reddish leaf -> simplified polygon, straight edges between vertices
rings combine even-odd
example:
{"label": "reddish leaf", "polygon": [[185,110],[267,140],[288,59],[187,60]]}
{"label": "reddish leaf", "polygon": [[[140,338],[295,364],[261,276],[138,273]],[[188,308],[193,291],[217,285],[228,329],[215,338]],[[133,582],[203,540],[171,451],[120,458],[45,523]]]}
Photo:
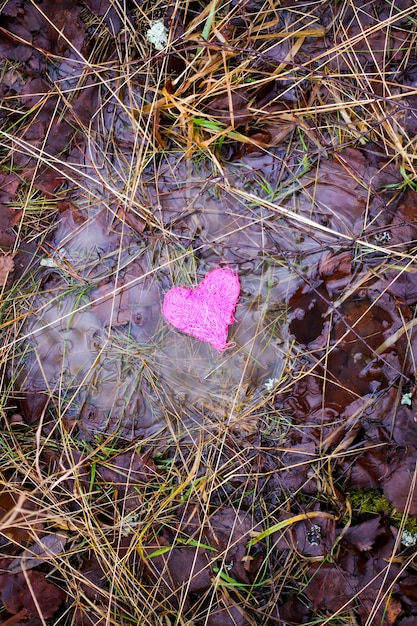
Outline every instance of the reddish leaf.
{"label": "reddish leaf", "polygon": [[[19,545],[25,544],[31,537],[34,529],[39,532],[44,528],[42,522],[36,520],[35,512],[38,508],[35,503],[28,498],[25,499],[23,505],[20,505],[19,512],[15,515],[16,511],[15,508],[19,500],[18,495],[10,491],[2,490],[0,493],[0,518],[2,518],[2,533],[11,539]],[[6,522],[8,518],[11,522]],[[29,521],[25,521],[28,517]]]}
{"label": "reddish leaf", "polygon": [[[0,172],[0,203],[7,203],[13,201],[20,183],[20,179],[15,173],[7,174]],[[0,228],[4,228],[4,223],[1,222],[2,219],[0,215]]]}
{"label": "reddish leaf", "polygon": [[[26,609],[29,615],[36,619],[39,615],[34,599],[35,597],[41,611],[41,615],[44,619],[48,619],[52,618],[64,600],[66,595],[63,590],[46,581],[44,574],[37,571],[29,571],[24,574],[22,572],[17,574],[0,574],[0,596],[4,606],[9,613],[16,614],[22,609]],[[25,576],[29,579],[30,589],[26,581]]]}
{"label": "reddish leaf", "polygon": [[205,622],[207,626],[249,626],[250,622],[245,617],[243,608],[238,601],[234,602],[233,598],[228,595],[222,596],[218,606],[214,606],[210,612]]}
{"label": "reddish leaf", "polygon": [[376,516],[359,524],[351,526],[344,534],[344,539],[355,545],[360,551],[369,551],[372,547],[377,537],[382,531],[380,527],[381,520],[379,516]]}
{"label": "reddish leaf", "polygon": [[381,479],[385,476],[389,469],[389,466],[387,460],[387,449],[383,447],[371,449],[357,457],[351,469],[351,482],[352,488],[376,488],[380,486]]}
{"label": "reddish leaf", "polygon": [[12,559],[7,569],[9,573],[18,573],[23,570],[27,571],[39,566],[45,561],[49,561],[51,557],[60,554],[63,550],[68,539],[67,536],[61,533],[48,534],[38,538],[37,541],[28,546],[22,553]]}
{"label": "reddish leaf", "polygon": [[335,564],[325,563],[319,565],[315,565],[309,568],[307,575],[308,580],[310,581],[305,589],[306,594],[312,602],[314,611],[321,610],[339,611],[343,606],[346,610],[352,602],[358,587],[358,579],[354,576],[344,571]]}
{"label": "reddish leaf", "polygon": [[388,475],[384,478],[383,483],[384,493],[391,504],[398,510],[402,512],[406,510],[412,515],[417,515],[417,492],[414,474],[417,460],[417,451],[414,447],[410,447],[404,460],[396,463]]}
{"label": "reddish leaf", "polygon": [[14,268],[14,262],[12,256],[0,256],[0,286],[4,286],[6,283],[10,272],[13,272]]}
{"label": "reddish leaf", "polygon": [[127,452],[115,456],[104,464],[100,465],[98,469],[98,474],[103,481],[107,484],[112,484],[117,490],[120,501],[125,511],[131,511],[137,508],[142,502],[143,498],[140,494],[139,486],[154,479],[155,477],[156,469],[152,459],[147,455],[143,455],[133,452]]}

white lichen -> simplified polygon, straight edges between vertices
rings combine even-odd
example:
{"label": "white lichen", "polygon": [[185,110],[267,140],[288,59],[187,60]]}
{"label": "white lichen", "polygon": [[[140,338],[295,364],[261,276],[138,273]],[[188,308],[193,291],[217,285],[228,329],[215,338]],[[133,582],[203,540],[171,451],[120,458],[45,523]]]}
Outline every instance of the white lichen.
{"label": "white lichen", "polygon": [[125,516],[122,521],[122,525],[121,532],[123,537],[127,537],[130,534],[135,531],[135,530],[139,524],[139,513],[134,513],[132,512]]}
{"label": "white lichen", "polygon": [[405,547],[414,547],[417,543],[417,533],[413,533],[405,529],[404,529],[402,533],[401,542]]}
{"label": "white lichen", "polygon": [[273,390],[280,381],[279,379],[275,378],[269,378],[264,384],[264,386],[267,392],[269,392]]}
{"label": "white lichen", "polygon": [[56,261],[51,257],[42,257],[40,261],[40,265],[44,267],[54,268],[58,267],[58,265]]}
{"label": "white lichen", "polygon": [[412,406],[412,393],[404,393],[401,400],[401,405]]}
{"label": "white lichen", "polygon": [[163,20],[160,19],[152,22],[150,27],[146,34],[146,38],[148,42],[152,44],[156,50],[160,51],[164,49],[168,42],[168,31],[164,24]]}

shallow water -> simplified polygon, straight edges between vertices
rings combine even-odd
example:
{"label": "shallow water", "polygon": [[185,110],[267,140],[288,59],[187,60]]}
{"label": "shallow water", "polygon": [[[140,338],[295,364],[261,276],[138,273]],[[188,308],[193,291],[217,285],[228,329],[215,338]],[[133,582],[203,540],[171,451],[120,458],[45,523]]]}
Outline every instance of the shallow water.
{"label": "shallow water", "polygon": [[[89,439],[95,434],[108,434],[116,431],[122,437],[145,436],[168,425],[183,424],[188,429],[219,421],[236,422],[260,401],[268,379],[279,379],[287,347],[283,298],[289,273],[280,264],[262,256],[267,236],[265,230],[244,206],[231,207],[231,199],[206,184],[206,178],[194,172],[191,191],[187,188],[188,202],[194,206],[194,220],[177,216],[182,190],[168,195],[159,209],[164,225],[176,220],[167,242],[144,236],[114,218],[113,213],[103,205],[68,210],[61,215],[51,243],[56,252],[49,260],[43,259],[39,270],[45,290],[35,297],[32,307],[36,312],[29,316],[22,331],[28,337],[22,357],[17,356],[12,371],[22,393],[44,393],[62,418],[77,426],[82,438]],[[241,292],[235,314],[236,320],[228,331],[233,347],[221,352],[207,343],[183,334],[170,326],[161,313],[163,295],[171,286],[197,284],[209,270],[219,265],[231,267],[240,274]],[[175,172],[169,184],[177,184]]]}

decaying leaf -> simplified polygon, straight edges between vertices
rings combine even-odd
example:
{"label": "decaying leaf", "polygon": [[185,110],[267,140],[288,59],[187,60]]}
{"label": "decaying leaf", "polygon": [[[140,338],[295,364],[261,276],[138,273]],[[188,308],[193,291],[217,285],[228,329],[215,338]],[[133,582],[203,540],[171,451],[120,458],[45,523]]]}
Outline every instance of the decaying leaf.
{"label": "decaying leaf", "polygon": [[37,620],[40,616],[36,605],[40,607],[42,619],[50,619],[56,612],[64,600],[66,595],[64,590],[54,585],[47,581],[43,573],[36,571],[29,571],[12,574],[0,574],[0,597],[6,611],[14,615],[19,613],[22,609],[26,609],[29,623],[38,624]]}
{"label": "decaying leaf", "polygon": [[23,570],[27,571],[38,566],[44,561],[48,561],[62,552],[67,542],[68,538],[65,534],[58,533],[43,536],[36,542],[32,544],[27,548],[18,556],[13,558],[8,568],[8,572],[14,574]]}
{"label": "decaying leaf", "polygon": [[0,286],[4,286],[6,284],[9,273],[14,271],[14,262],[11,256],[6,255],[4,256],[0,256]]}

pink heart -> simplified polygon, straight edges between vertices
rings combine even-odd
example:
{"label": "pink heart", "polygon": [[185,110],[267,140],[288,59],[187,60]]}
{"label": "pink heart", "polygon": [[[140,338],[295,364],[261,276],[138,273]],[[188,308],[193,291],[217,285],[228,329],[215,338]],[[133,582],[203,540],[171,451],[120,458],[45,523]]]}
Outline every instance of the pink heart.
{"label": "pink heart", "polygon": [[227,338],[228,326],[234,321],[234,313],[240,290],[239,277],[227,268],[220,268],[209,272],[200,284],[194,290],[183,287],[174,288],[167,292],[164,298],[162,310],[164,316],[174,327],[201,340],[211,343],[215,348],[222,350],[228,347]]}

